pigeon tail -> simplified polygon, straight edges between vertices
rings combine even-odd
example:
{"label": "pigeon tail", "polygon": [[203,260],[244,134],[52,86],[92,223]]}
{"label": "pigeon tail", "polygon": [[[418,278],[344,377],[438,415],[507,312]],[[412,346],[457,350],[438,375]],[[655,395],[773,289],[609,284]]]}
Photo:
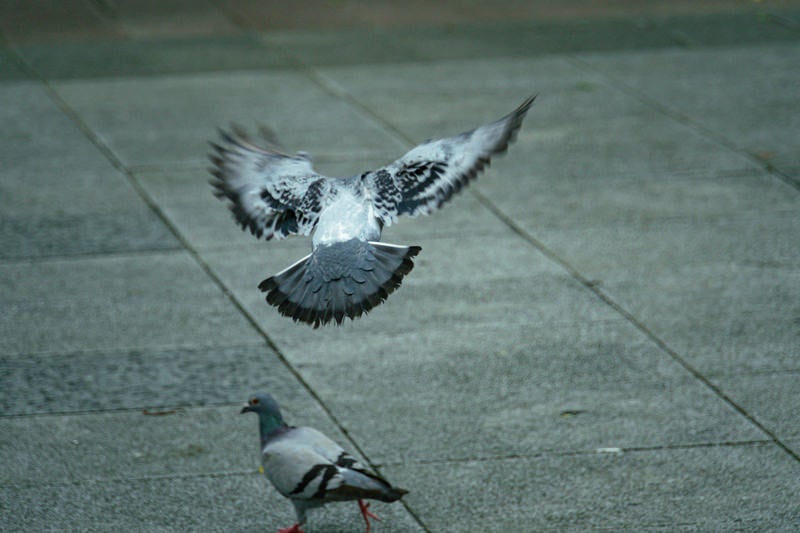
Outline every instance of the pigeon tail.
{"label": "pigeon tail", "polygon": [[395,502],[407,494],[407,490],[392,486],[387,481],[368,471],[361,469],[357,470],[346,470],[341,472],[343,482],[339,487],[326,491],[325,498],[329,501],[345,501],[356,500],[360,502],[365,499],[378,500],[387,503]]}
{"label": "pigeon tail", "polygon": [[403,278],[414,266],[412,259],[422,249],[416,245],[408,247],[356,239],[346,241],[320,245],[310,254],[279,273],[259,283],[259,290],[267,293],[266,299],[269,304],[277,307],[280,313],[296,321],[307,323],[315,328],[333,321],[340,325],[346,317],[353,319],[367,312],[384,301],[401,283]]}
{"label": "pigeon tail", "polygon": [[408,493],[408,490],[403,489],[395,487],[391,487],[383,493],[382,497],[376,498],[381,501],[389,503],[399,500],[400,498]]}

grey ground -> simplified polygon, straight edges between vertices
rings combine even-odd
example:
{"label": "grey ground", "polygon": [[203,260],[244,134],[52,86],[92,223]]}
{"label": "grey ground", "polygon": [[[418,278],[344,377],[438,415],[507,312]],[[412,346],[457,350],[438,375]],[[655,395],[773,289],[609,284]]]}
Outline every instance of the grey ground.
{"label": "grey ground", "polygon": [[[256,418],[238,415],[239,407],[257,388],[274,392],[290,421],[326,431],[410,493],[399,505],[374,504],[377,531],[798,531],[800,520],[800,7],[797,2],[565,2],[542,7],[526,2],[359,3],[321,1],[292,5],[238,0],[213,2],[51,1],[0,3],[0,445],[0,531],[270,531],[292,524],[293,512],[258,473]],[[461,131],[508,112],[530,93],[540,94],[515,145],[471,188],[434,216],[401,222],[384,233],[387,242],[422,245],[416,268],[386,304],[347,327],[313,330],[290,322],[265,304],[256,284],[308,252],[309,239],[264,243],[239,230],[206,182],[206,146],[219,125],[268,123],[290,148],[311,151],[321,171],[345,176],[387,162],[418,141]],[[309,532],[362,531],[355,503],[312,513]]]}

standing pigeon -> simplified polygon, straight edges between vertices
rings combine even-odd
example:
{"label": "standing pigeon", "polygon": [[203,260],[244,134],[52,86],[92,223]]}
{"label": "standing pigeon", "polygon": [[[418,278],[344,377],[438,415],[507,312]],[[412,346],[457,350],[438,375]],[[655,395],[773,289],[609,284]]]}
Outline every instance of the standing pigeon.
{"label": "standing pigeon", "polygon": [[347,178],[331,178],[316,173],[307,154],[288,155],[274,140],[265,137],[268,146],[262,148],[252,143],[244,132],[235,126],[232,132],[220,131],[225,146],[211,143],[215,151],[212,155],[215,196],[229,199],[231,209],[238,223],[259,238],[283,238],[293,234],[306,235],[313,233],[312,253],[259,284],[259,290],[267,293],[266,300],[284,315],[316,327],[334,321],[340,325],[345,317],[356,318],[382,302],[400,285],[403,278],[413,267],[412,258],[420,252],[420,246],[401,246],[379,242],[382,228],[395,222],[399,215],[429,214],[449,199],[480,172],[494,154],[504,152],[513,139],[535,97],[526,99],[516,110],[499,120],[453,137],[424,142],[387,166]]}
{"label": "standing pigeon", "polygon": [[306,427],[291,427],[284,422],[278,404],[269,393],[255,393],[240,413],[253,412],[258,413],[263,470],[277,491],[291,500],[295,507],[297,522],[292,527],[278,530],[278,533],[303,533],[300,527],[305,524],[307,510],[319,507],[329,502],[357,500],[361,512],[366,524],[366,533],[370,531],[369,517],[379,519],[368,510],[369,504],[362,501],[366,499],[373,499],[385,502],[394,502],[406,494],[406,490],[393,487],[385,480],[370,472],[337,444],[317,430]]}

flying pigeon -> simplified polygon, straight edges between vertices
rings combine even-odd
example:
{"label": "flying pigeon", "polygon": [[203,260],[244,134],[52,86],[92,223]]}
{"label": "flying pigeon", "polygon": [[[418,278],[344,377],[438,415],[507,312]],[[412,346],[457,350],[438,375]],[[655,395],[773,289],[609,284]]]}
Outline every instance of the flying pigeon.
{"label": "flying pigeon", "polygon": [[332,178],[316,173],[306,152],[289,155],[269,134],[263,136],[267,146],[257,147],[242,129],[234,126],[230,132],[219,130],[225,145],[213,144],[211,182],[218,198],[227,200],[237,222],[258,238],[279,239],[292,235],[313,235],[311,253],[280,272],[258,284],[268,303],[276,307],[281,314],[316,327],[333,321],[340,325],[346,316],[353,320],[381,303],[398,287],[414,265],[412,260],[422,249],[418,246],[403,246],[378,242],[383,228],[395,222],[400,215],[416,216],[433,212],[471,180],[488,164],[492,155],[504,152],[513,140],[535,96],[531,96],[511,113],[496,121],[452,137],[424,142],[384,167],[346,178]]}
{"label": "flying pigeon", "polygon": [[351,501],[356,500],[366,525],[366,533],[370,531],[370,518],[379,519],[368,510],[369,506],[363,499],[372,499],[392,503],[406,494],[406,490],[391,486],[388,482],[371,472],[327,436],[312,428],[288,426],[283,420],[278,404],[269,393],[255,393],[242,409],[240,413],[253,412],[258,413],[263,470],[277,491],[291,500],[295,507],[297,522],[291,527],[278,530],[278,533],[303,533],[300,528],[305,524],[307,511],[330,502]]}

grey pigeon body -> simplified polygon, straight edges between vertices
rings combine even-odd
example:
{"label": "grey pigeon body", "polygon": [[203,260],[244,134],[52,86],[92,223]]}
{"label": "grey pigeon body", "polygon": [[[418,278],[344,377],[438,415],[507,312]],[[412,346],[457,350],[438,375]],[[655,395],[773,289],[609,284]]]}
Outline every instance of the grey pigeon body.
{"label": "grey pigeon body", "polygon": [[316,173],[307,154],[289,155],[271,139],[265,138],[265,147],[256,146],[240,129],[221,133],[224,144],[212,144],[216,153],[212,154],[215,195],[227,200],[238,223],[258,237],[279,239],[292,235],[312,235],[312,253],[261,283],[258,288],[267,294],[266,300],[284,315],[315,327],[332,322],[341,324],[345,317],[356,318],[382,302],[400,285],[404,277],[413,267],[413,259],[422,249],[417,246],[400,246],[378,242],[383,228],[395,222],[400,215],[416,216],[434,211],[472,180],[489,162],[492,155],[504,152],[512,141],[535,97],[529,97],[514,111],[499,120],[456,136],[425,142],[385,167],[346,178],[332,178]]}
{"label": "grey pigeon body", "polygon": [[259,416],[259,424],[263,472],[277,491],[293,502],[298,522],[290,528],[279,530],[279,533],[302,533],[300,528],[307,520],[307,511],[330,502],[357,501],[369,533],[370,527],[369,517],[378,518],[368,511],[368,505],[361,500],[370,499],[393,503],[408,492],[392,486],[386,481],[369,470],[328,437],[313,428],[288,426],[284,421],[277,404],[270,394],[256,393],[242,409],[242,413],[255,411]]}

